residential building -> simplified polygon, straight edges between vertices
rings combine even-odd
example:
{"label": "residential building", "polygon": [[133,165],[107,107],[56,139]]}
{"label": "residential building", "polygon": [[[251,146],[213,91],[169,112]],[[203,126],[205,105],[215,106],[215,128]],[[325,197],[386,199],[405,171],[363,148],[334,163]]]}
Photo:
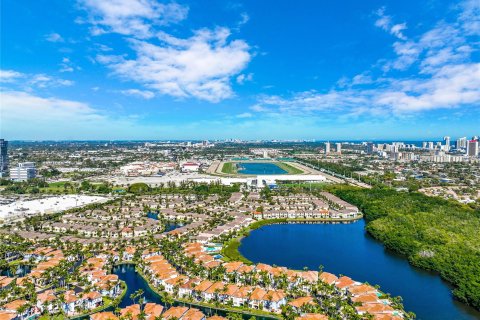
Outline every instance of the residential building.
{"label": "residential building", "polygon": [[465,149],[467,146],[467,139],[466,137],[462,137],[456,140],[456,148],[457,150],[461,149]]}
{"label": "residential building", "polygon": [[366,145],[366,153],[369,154],[373,154],[375,150],[375,147],[373,143],[372,142],[368,142]]}
{"label": "residential building", "polygon": [[450,138],[449,136],[445,136],[444,139],[445,143],[445,147],[444,149],[447,153],[450,149]]}
{"label": "residential building", "polygon": [[342,149],[342,144],[340,143],[336,143],[336,152],[340,154]]}
{"label": "residential building", "polygon": [[471,157],[475,157],[479,155],[479,141],[477,140],[471,140],[468,142],[467,149],[467,155]]}

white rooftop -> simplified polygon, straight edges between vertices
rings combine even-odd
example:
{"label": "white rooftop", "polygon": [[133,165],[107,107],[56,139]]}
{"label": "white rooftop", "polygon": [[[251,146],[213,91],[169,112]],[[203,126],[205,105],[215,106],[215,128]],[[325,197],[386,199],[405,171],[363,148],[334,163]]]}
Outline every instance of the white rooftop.
{"label": "white rooftop", "polygon": [[57,212],[73,208],[87,205],[92,203],[106,201],[108,198],[98,196],[76,195],[63,195],[61,196],[55,196],[32,200],[24,200],[16,201],[6,205],[0,205],[0,219],[4,219],[10,216],[25,215],[29,215],[51,213]]}

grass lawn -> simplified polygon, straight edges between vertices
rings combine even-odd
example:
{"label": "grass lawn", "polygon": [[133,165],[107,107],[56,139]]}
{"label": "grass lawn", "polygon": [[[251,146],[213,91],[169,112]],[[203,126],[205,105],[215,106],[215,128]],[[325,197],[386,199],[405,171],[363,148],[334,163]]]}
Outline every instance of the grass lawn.
{"label": "grass lawn", "polygon": [[303,172],[303,171],[291,165],[284,162],[275,162],[274,164],[281,168],[282,169],[286,171],[287,171],[288,174],[293,174],[291,175],[298,174],[302,174]]}
{"label": "grass lawn", "polygon": [[307,183],[301,182],[303,183],[283,183],[279,184],[279,187],[291,187],[296,188],[294,187],[301,188],[305,188],[315,190],[324,190],[326,186],[330,185],[327,183],[320,182],[314,183]]}
{"label": "grass lawn", "polygon": [[67,318],[65,316],[61,315],[44,315],[42,316],[41,317],[37,319],[40,320],[66,320]]}
{"label": "grass lawn", "polygon": [[269,225],[269,224],[286,222],[288,219],[268,219],[264,220],[257,221],[253,223],[249,226],[243,229],[239,232],[240,236],[232,239],[225,243],[224,244],[221,253],[220,253],[223,257],[225,261],[241,261],[246,264],[254,264],[242,255],[239,251],[239,246],[241,245],[241,241],[243,237],[248,235],[251,231],[259,228],[265,225]]}
{"label": "grass lawn", "polygon": [[[44,188],[40,188],[41,192],[44,193],[65,193],[65,189],[64,186],[66,182],[67,181],[59,181],[61,182],[57,182],[49,183],[48,187]],[[67,188],[67,193],[72,193],[73,191],[69,188]]]}
{"label": "grass lawn", "polygon": [[237,170],[235,164],[231,162],[227,162],[226,164],[225,162],[222,168],[222,173],[229,174],[236,174],[237,172]]}
{"label": "grass lawn", "polygon": [[240,261],[246,264],[252,264],[252,261],[249,260],[244,257],[240,254],[238,249],[241,243],[242,236],[237,238],[232,239],[225,244],[224,245],[221,252],[221,255],[223,255],[225,261]]}

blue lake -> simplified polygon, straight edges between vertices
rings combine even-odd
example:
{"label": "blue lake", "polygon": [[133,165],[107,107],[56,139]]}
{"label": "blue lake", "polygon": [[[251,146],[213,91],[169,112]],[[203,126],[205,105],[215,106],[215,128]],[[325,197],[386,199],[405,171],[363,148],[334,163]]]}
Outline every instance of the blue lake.
{"label": "blue lake", "polygon": [[237,163],[238,173],[242,174],[255,175],[268,175],[287,174],[287,171],[282,169],[274,163],[270,163],[252,162],[253,163],[245,162]]}
{"label": "blue lake", "polygon": [[307,267],[311,270],[318,270],[320,265],[324,266],[324,271],[348,276],[355,280],[380,285],[382,291],[389,293],[393,296],[402,296],[406,310],[415,312],[419,320],[463,320],[480,319],[480,313],[469,307],[453,299],[450,286],[437,275],[411,266],[406,259],[385,250],[383,245],[364,232],[365,222],[361,220],[355,223],[343,224],[281,224],[269,225],[253,231],[249,236],[243,239],[239,251],[247,258],[256,263],[260,262],[297,269]]}

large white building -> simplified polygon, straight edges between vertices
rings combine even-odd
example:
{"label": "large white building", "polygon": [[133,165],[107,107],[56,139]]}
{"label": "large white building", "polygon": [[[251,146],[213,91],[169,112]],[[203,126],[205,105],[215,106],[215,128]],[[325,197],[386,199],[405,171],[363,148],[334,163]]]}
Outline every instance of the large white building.
{"label": "large white building", "polygon": [[26,162],[22,163],[19,163],[17,166],[10,169],[10,179],[14,181],[26,181],[28,180],[36,177],[36,170],[35,163],[31,162]]}
{"label": "large white building", "polygon": [[459,150],[467,147],[467,137],[462,137],[456,140],[456,149],[458,149]]}
{"label": "large white building", "polygon": [[444,150],[448,152],[449,150],[450,152],[450,138],[449,136],[445,136],[444,138],[445,144]]}
{"label": "large white building", "polygon": [[325,142],[325,147],[324,152],[325,154],[329,154],[330,152],[330,144],[329,142]]}

